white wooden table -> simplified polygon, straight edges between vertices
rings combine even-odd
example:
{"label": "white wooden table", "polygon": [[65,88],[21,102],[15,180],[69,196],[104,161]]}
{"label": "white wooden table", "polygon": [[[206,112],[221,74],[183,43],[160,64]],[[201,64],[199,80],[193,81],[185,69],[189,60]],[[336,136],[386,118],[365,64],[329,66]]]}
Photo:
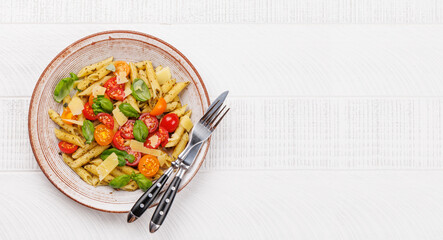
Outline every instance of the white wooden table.
{"label": "white wooden table", "polygon": [[[403,239],[443,239],[443,229],[443,25],[443,2],[411,0],[337,1],[318,0],[204,1],[92,1],[84,0],[67,3],[46,0],[30,1],[0,1],[0,153],[0,239]],[[89,209],[71,200],[56,189],[40,171],[29,146],[27,123],[29,100],[38,77],[54,56],[70,43],[92,33],[110,29],[130,29],[152,34],[174,45],[188,57],[200,73],[212,98],[227,88],[231,93],[228,103],[233,110],[214,136],[210,151],[200,171],[188,187],[180,193],[163,227],[152,236],[148,230],[149,212],[133,224],[126,224],[126,215],[105,213]]]}

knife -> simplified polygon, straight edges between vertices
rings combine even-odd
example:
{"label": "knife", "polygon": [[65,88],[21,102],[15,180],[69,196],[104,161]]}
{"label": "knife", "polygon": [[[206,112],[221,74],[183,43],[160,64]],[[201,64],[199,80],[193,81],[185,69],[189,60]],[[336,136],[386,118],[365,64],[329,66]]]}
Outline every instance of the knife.
{"label": "knife", "polygon": [[[128,214],[127,221],[129,223],[133,222],[139,218],[152,204],[169,178],[175,170],[175,169],[179,168],[181,162],[178,158],[176,161],[172,162],[171,167],[169,167],[159,179],[141,196],[131,209]],[[220,96],[216,98],[213,102],[207,109],[213,109],[210,112],[214,111],[223,104],[229,92],[230,91],[224,91]],[[198,146],[196,146],[189,151],[188,155],[191,155],[193,161],[196,155],[200,151],[201,144]],[[191,159],[186,156],[185,159]]]}

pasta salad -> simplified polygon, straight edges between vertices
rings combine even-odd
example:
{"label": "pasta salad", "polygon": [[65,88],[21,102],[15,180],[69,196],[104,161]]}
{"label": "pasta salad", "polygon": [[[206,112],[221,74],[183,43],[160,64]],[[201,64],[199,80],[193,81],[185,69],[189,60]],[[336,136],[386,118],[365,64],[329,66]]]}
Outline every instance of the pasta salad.
{"label": "pasta salad", "polygon": [[115,61],[112,56],[104,60],[82,68],[77,74],[71,73],[69,77],[61,79],[54,89],[54,100],[64,106],[61,114],[49,109],[49,116],[60,128],[54,128],[55,135],[60,141],[58,145],[65,163],[77,173],[82,180],[93,186],[108,185],[116,189],[133,191],[139,188],[146,191],[171,163],[185,148],[189,139],[189,133],[193,126],[190,118],[192,110],[187,110],[187,105],[182,105],[178,94],[188,86],[189,82],[178,82],[172,78],[169,67],[156,66],[155,70],[150,61],[133,62]]}

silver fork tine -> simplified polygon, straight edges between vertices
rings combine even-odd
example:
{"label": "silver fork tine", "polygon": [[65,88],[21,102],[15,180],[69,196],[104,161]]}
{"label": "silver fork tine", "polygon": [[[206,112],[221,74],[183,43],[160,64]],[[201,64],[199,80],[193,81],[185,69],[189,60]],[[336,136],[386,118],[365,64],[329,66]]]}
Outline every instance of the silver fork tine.
{"label": "silver fork tine", "polygon": [[[229,107],[223,114],[211,128],[211,130],[214,130],[224,117],[230,109]],[[220,111],[221,112],[224,110]]]}
{"label": "silver fork tine", "polygon": [[215,102],[214,105],[212,105],[209,109],[208,108],[206,112],[200,120],[200,122],[203,122],[211,111],[212,111],[214,107],[216,107],[219,102],[219,100]]}
{"label": "silver fork tine", "polygon": [[[206,126],[212,121],[212,117],[219,112],[219,110],[222,106],[223,105],[219,105],[216,109],[215,108],[213,112],[212,109],[211,110],[212,112],[208,111],[209,115],[207,115],[205,119],[201,119],[203,120],[201,123]],[[215,107],[218,104],[214,104]]]}
{"label": "silver fork tine", "polygon": [[223,111],[226,107],[226,104],[221,110],[217,111],[217,113],[213,115],[209,118],[207,120],[205,126],[210,127],[211,125]]}

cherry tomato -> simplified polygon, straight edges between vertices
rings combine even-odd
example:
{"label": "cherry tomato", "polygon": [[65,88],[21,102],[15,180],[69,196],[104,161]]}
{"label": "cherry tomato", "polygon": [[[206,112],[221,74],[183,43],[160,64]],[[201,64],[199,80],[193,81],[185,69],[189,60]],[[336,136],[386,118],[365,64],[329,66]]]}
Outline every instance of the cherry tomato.
{"label": "cherry tomato", "polygon": [[84,106],[84,109],[82,110],[83,114],[84,115],[86,119],[93,121],[97,119],[97,117],[93,111],[93,110],[90,104],[88,103],[90,102],[86,102]]}
{"label": "cherry tomato", "polygon": [[159,163],[158,159],[154,156],[150,155],[144,155],[140,160],[138,165],[138,169],[143,175],[147,177],[151,177],[155,176],[159,169]]}
{"label": "cherry tomato", "polygon": [[116,132],[113,138],[112,143],[114,147],[120,150],[125,150],[128,148],[125,146],[125,142],[126,140],[121,136],[121,132],[120,130]]}
{"label": "cherry tomato", "polygon": [[66,107],[63,112],[61,116],[62,120],[63,122],[67,124],[72,125],[73,123],[65,121],[63,119],[76,120],[78,119],[78,117],[72,114],[72,113],[69,108],[70,107]]}
{"label": "cherry tomato", "polygon": [[[92,94],[91,94],[88,101],[91,106],[92,106],[93,102],[94,98],[95,99]],[[110,100],[111,100],[107,94],[105,92],[104,97],[106,98]]]}
{"label": "cherry tomato", "polygon": [[140,160],[142,156],[142,153],[131,150],[133,149],[128,149],[125,151],[129,154],[130,154],[134,155],[135,159],[132,163],[131,163],[126,160],[126,165],[133,167],[139,166],[138,165]]}
{"label": "cherry tomato", "polygon": [[118,87],[119,88],[124,89],[124,84],[117,84],[117,80],[116,77],[113,77],[106,81],[106,84],[105,82],[104,86],[107,90],[106,92]]}
{"label": "cherry tomato", "polygon": [[98,120],[106,126],[111,129],[115,128],[114,127],[114,120],[112,116],[110,114],[106,113],[99,113],[97,116]]}
{"label": "cherry tomato", "polygon": [[133,139],[134,137],[133,133],[133,129],[135,122],[135,120],[128,120],[123,126],[122,125],[120,129],[121,133],[121,136],[126,139]]}
{"label": "cherry tomato", "polygon": [[106,125],[100,124],[95,129],[94,133],[94,137],[96,141],[99,145],[104,146],[110,144],[113,140],[114,134],[112,129],[105,126]]}
{"label": "cherry tomato", "polygon": [[124,61],[117,61],[113,63],[115,67],[115,75],[120,75],[122,73],[126,75],[124,76],[128,76],[130,72],[130,66]]}
{"label": "cherry tomato", "polygon": [[168,132],[164,127],[160,126],[158,132],[161,138],[161,146],[164,147],[165,147],[168,142],[169,138],[169,136]]}
{"label": "cherry tomato", "polygon": [[153,109],[150,113],[151,115],[156,116],[161,115],[166,109],[167,104],[164,98],[160,98],[156,104]]}
{"label": "cherry tomato", "polygon": [[78,149],[78,146],[64,141],[60,141],[58,145],[61,151],[64,153],[70,154],[74,152]]}
{"label": "cherry tomato", "polygon": [[122,101],[125,99],[125,94],[124,89],[117,87],[118,88],[114,88],[108,91],[108,89],[106,92],[109,96],[110,98],[115,100]]}
{"label": "cherry tomato", "polygon": [[160,145],[163,139],[162,138],[161,134],[159,132],[155,132],[148,135],[147,139],[144,144],[145,147],[152,149],[157,149]]}
{"label": "cherry tomato", "polygon": [[142,120],[146,125],[149,131],[149,133],[152,133],[156,131],[158,126],[158,119],[156,117],[152,116],[148,113],[143,113],[139,118],[139,120]]}
{"label": "cherry tomato", "polygon": [[164,127],[169,133],[171,133],[175,131],[179,125],[179,117],[174,113],[168,113],[162,118],[160,122],[160,126]]}

